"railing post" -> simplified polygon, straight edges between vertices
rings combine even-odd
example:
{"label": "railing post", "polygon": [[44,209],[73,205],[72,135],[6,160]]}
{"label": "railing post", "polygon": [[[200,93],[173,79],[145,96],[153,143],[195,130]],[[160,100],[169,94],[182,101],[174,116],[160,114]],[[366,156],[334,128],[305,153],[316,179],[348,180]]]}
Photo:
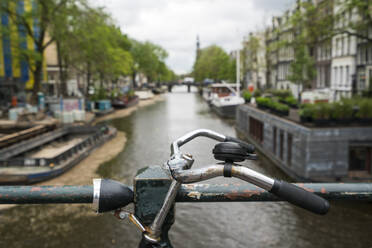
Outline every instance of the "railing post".
{"label": "railing post", "polygon": [[[152,166],[139,170],[134,180],[134,192],[135,214],[139,219],[145,226],[150,226],[163,204],[166,195],[171,184],[172,180],[165,170],[158,166]],[[168,232],[175,220],[175,215],[174,206],[173,206],[165,220],[162,231],[161,239],[161,247],[168,248],[172,247],[168,237]]]}

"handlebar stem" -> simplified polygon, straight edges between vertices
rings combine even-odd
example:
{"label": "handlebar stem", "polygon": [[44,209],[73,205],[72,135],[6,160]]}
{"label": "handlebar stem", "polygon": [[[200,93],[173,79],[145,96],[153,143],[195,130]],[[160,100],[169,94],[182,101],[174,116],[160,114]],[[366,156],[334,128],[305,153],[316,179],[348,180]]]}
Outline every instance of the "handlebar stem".
{"label": "handlebar stem", "polygon": [[174,141],[171,146],[171,155],[180,154],[180,152],[179,148],[183,145],[187,143],[197,137],[204,136],[202,137],[207,137],[218,141],[223,142],[228,138],[224,135],[218,133],[211,130],[205,129],[199,129],[190,132]]}

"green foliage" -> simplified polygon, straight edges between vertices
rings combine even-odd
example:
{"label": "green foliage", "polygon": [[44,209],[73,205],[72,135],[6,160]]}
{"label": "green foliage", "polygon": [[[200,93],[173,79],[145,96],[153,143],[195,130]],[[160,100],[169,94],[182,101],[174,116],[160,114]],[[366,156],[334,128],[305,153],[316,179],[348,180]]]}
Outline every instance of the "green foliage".
{"label": "green foliage", "polygon": [[287,113],[289,112],[289,107],[287,105],[276,102],[274,102],[274,110],[276,110],[280,112]]}
{"label": "green foliage", "polygon": [[314,107],[314,109],[313,116],[312,116],[314,120],[329,120],[331,116],[332,106],[330,103],[316,103]]}
{"label": "green foliage", "polygon": [[207,78],[213,79],[215,81],[223,80],[227,80],[234,81],[235,77],[235,61],[231,59],[227,53],[220,47],[215,45],[213,45],[208,47],[201,50],[200,56],[195,63],[193,69],[193,75],[196,81],[200,82]]}
{"label": "green foliage", "polygon": [[366,99],[361,99],[357,102],[359,109],[357,113],[356,112],[356,117],[363,119],[371,119],[372,117],[372,99],[364,98]]}
{"label": "green foliage", "polygon": [[258,97],[257,99],[256,97],[256,102],[259,107],[268,107],[270,99],[268,98],[262,97]]}
{"label": "green foliage", "polygon": [[253,93],[253,96],[256,98],[261,96],[262,94],[261,90],[260,89],[256,89]]}
{"label": "green foliage", "polygon": [[325,103],[307,104],[303,104],[299,112],[300,116],[304,118],[311,118],[315,120],[330,120],[332,119],[337,121],[342,120],[350,120],[355,117],[361,119],[372,119],[372,99],[366,98],[354,98],[350,99],[342,99],[341,101],[333,103]]}
{"label": "green foliage", "polygon": [[62,47],[62,52],[66,64],[81,72],[100,79],[102,84],[106,81],[115,81],[121,76],[130,75],[133,62],[133,59],[129,51],[130,46],[130,42],[126,35],[121,32],[119,28],[112,24],[112,21],[108,14],[99,9],[94,9],[87,7],[83,8],[81,7],[74,10],[76,14],[68,18],[71,26],[64,34],[57,37]]}
{"label": "green foliage", "polygon": [[252,94],[247,90],[243,90],[242,95],[242,97],[246,100],[244,101],[249,102],[251,100],[252,96]]}
{"label": "green foliage", "polygon": [[176,76],[173,71],[168,68],[165,63],[165,59],[168,57],[168,53],[161,47],[148,41],[144,42],[140,42],[132,39],[132,44],[131,53],[134,59],[133,70],[136,72],[140,72],[146,75],[150,82],[157,80],[158,81],[170,81],[174,80]]}
{"label": "green foliage", "polygon": [[92,95],[90,99],[91,101],[95,101],[104,100],[108,98],[108,93],[105,88],[100,88],[96,90],[94,95]]}
{"label": "green foliage", "polygon": [[301,106],[301,109],[299,111],[299,113],[300,117],[304,118],[308,120],[312,119],[312,118],[314,114],[315,109],[313,104],[308,104]]}
{"label": "green foliage", "polygon": [[[367,41],[372,42],[372,38],[370,34],[370,28],[372,25],[372,4],[370,0],[344,0],[339,3],[338,10],[333,17],[333,21],[336,23],[341,23],[344,25],[334,25],[332,30],[331,35],[346,34],[354,36]],[[349,17],[350,13],[354,13],[358,15],[358,18],[354,18],[350,21]]]}
{"label": "green foliage", "polygon": [[[53,34],[51,38],[46,34],[48,33],[52,34],[54,29],[59,28],[63,28],[65,16],[59,13],[64,13],[78,2],[78,0],[63,0],[59,1],[51,0],[37,0],[33,1],[13,0],[2,0],[0,6],[0,13],[6,13],[13,24],[7,28],[3,25],[1,25],[2,31],[9,34],[11,38],[19,31],[17,29],[22,27],[25,32],[25,37],[17,36],[19,40],[11,43],[12,47],[16,53],[12,54],[20,60],[28,63],[30,69],[33,74],[34,83],[33,88],[33,94],[32,98],[35,103],[37,96],[37,94],[41,89],[44,60],[44,53],[47,47],[51,45],[55,40]],[[23,44],[27,42],[31,40],[34,46],[28,46],[24,47]],[[34,32],[35,19],[37,20],[38,28],[38,32]],[[20,6],[24,7],[22,11],[18,11]]]}
{"label": "green foliage", "polygon": [[337,102],[333,104],[332,103],[331,110],[332,110],[331,114],[332,118],[338,120],[342,120],[351,119],[353,116],[353,105],[351,101],[340,101],[342,102]]}
{"label": "green foliage", "polygon": [[282,99],[286,99],[285,98],[293,96],[291,91],[289,90],[269,90],[271,91],[267,91],[267,92],[272,94],[273,95]]}
{"label": "green foliage", "polygon": [[289,111],[289,107],[287,105],[283,104],[280,103],[270,98],[266,97],[258,97],[256,100],[257,105],[260,107],[267,108],[277,113],[288,115]]}
{"label": "green foliage", "polygon": [[292,96],[289,96],[281,100],[284,103],[290,106],[291,107],[296,107],[298,106],[298,102],[297,99]]}

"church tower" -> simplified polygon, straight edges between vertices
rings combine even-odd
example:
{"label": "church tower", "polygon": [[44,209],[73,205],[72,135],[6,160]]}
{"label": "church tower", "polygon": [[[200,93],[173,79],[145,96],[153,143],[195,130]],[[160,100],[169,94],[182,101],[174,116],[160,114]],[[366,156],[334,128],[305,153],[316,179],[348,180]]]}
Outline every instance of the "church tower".
{"label": "church tower", "polygon": [[200,42],[199,35],[197,35],[196,51],[196,60],[200,57],[200,53],[201,51],[200,46]]}

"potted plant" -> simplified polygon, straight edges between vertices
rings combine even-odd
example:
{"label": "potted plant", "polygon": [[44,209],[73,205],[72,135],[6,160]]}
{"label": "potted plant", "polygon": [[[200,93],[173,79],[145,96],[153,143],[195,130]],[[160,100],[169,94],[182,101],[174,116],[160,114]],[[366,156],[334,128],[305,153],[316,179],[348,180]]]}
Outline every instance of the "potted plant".
{"label": "potted plant", "polygon": [[330,124],[331,110],[331,105],[328,103],[323,102],[315,104],[314,108],[313,117],[312,115],[315,124],[318,125],[325,125]]}
{"label": "potted plant", "polygon": [[305,104],[307,105],[303,105],[299,112],[300,117],[300,121],[303,123],[308,122],[312,122],[313,120],[314,109],[314,105],[310,104]]}
{"label": "potted plant", "polygon": [[372,99],[360,99],[362,100],[358,101],[358,105],[359,109],[357,113],[356,112],[356,117],[358,118],[361,123],[372,123]]}
{"label": "potted plant", "polygon": [[260,97],[259,96],[256,100],[257,105],[259,109],[263,109],[263,110],[267,109],[268,105],[268,98]]}
{"label": "potted plant", "polygon": [[245,102],[246,103],[250,103],[252,96],[252,95],[248,90],[244,90],[242,93],[242,97],[244,98]]}
{"label": "potted plant", "polygon": [[349,101],[341,101],[343,102],[339,102],[332,104],[331,109],[331,116],[333,120],[334,121],[339,124],[347,124],[351,122],[352,121],[353,111],[353,106],[351,102]]}
{"label": "potted plant", "polygon": [[289,114],[289,107],[287,105],[279,103],[275,103],[275,109],[278,114],[282,116],[288,116]]}

